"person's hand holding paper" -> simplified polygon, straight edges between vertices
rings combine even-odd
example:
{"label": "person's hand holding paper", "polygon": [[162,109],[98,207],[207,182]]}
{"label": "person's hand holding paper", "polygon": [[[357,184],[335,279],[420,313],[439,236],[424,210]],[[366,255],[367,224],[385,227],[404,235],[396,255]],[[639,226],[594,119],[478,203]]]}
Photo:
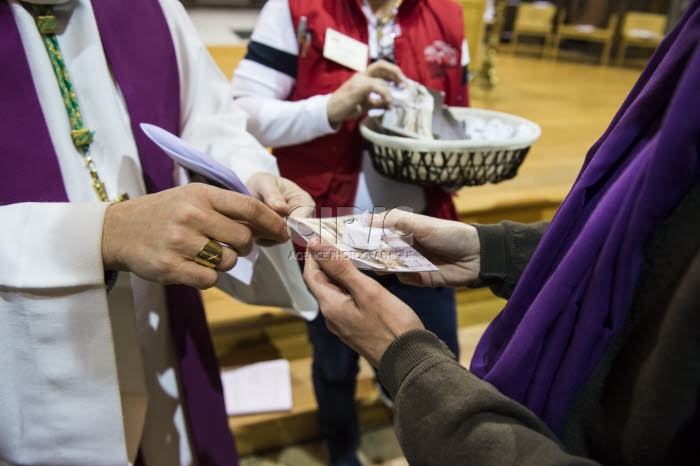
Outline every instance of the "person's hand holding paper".
{"label": "person's hand holding paper", "polygon": [[398,278],[405,283],[420,286],[432,287],[449,286],[454,287],[467,285],[477,279],[480,269],[480,244],[477,232],[473,226],[460,222],[439,219],[400,210],[394,209],[383,214],[376,215],[372,221],[375,226],[400,232],[406,241],[436,266],[439,271],[426,272],[422,271],[397,274]]}
{"label": "person's hand holding paper", "polygon": [[328,327],[335,334],[345,343],[367,359],[376,368],[386,349],[396,337],[409,330],[425,328],[421,321],[411,308],[377,282],[357,269],[349,260],[344,258],[331,244],[321,244],[317,238],[310,240],[309,247],[311,253],[305,264],[304,279],[318,301]]}
{"label": "person's hand holding paper", "polygon": [[[219,271],[227,271],[234,267],[239,257],[249,254],[252,247],[253,233],[266,240],[279,243],[288,240],[285,222],[269,208],[259,201],[248,196],[211,186],[196,183],[110,205],[107,209],[103,229],[102,252],[105,270],[119,270],[130,271],[147,280],[170,284],[184,284],[200,288],[209,288],[217,282]],[[213,267],[202,265],[194,260],[209,240],[215,240],[223,245],[219,260]]]}
{"label": "person's hand holding paper", "polygon": [[[252,304],[282,307],[311,321],[319,310],[316,302],[304,285],[286,229],[286,223],[278,213],[292,211],[313,211],[313,200],[294,183],[271,174],[255,174],[250,177],[247,186],[241,181],[233,170],[219,163],[211,157],[190,145],[180,138],[157,126],[143,123],[141,127],[145,133],[182,167],[203,177],[210,184],[236,192],[226,195],[245,196],[242,207],[261,205],[267,212],[259,219],[257,208],[247,211],[251,219],[242,219],[242,225],[250,228],[249,241],[260,241],[266,245],[279,243],[270,247],[260,247],[254,242],[250,254],[239,257],[235,267],[219,277],[218,287],[241,301]],[[283,231],[279,237],[265,233],[265,228],[260,229],[259,223],[268,214],[275,218],[275,226],[283,225]],[[216,189],[213,185],[206,188]]]}
{"label": "person's hand holding paper", "polygon": [[312,197],[295,183],[285,178],[262,172],[257,172],[248,181],[247,185],[252,195],[262,201],[282,216],[308,217],[314,213],[315,203]]}

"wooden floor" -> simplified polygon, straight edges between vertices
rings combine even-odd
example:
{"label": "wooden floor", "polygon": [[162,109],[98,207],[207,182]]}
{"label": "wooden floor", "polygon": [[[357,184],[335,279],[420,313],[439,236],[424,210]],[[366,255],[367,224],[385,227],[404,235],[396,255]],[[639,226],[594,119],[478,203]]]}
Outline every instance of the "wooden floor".
{"label": "wooden floor", "polygon": [[559,203],[569,190],[591,145],[601,136],[641,72],[640,68],[622,68],[585,65],[578,63],[508,55],[502,55],[497,58],[496,70],[499,81],[495,88],[487,91],[476,85],[471,86],[471,105],[475,107],[503,111],[527,118],[541,125],[543,135],[533,146],[524,161],[518,174],[514,179],[494,185],[464,188],[459,194],[457,200],[458,211],[468,218],[494,211],[509,205]]}
{"label": "wooden floor", "polygon": [[[526,117],[542,126],[542,136],[532,147],[516,178],[499,184],[465,188],[458,193],[456,203],[463,221],[487,223],[507,218],[522,221],[532,221],[551,218],[574,181],[587,150],[604,131],[640,73],[642,68],[619,68],[577,63],[563,59],[556,62],[521,55],[499,55],[496,66],[499,83],[490,91],[472,83],[471,106],[502,111]],[[310,381],[310,347],[306,338],[304,323],[278,309],[246,306],[217,290],[209,290],[204,293],[205,304],[221,365],[228,366],[281,357],[291,360],[294,407],[292,412],[286,413],[231,417],[230,424],[241,453],[246,454],[309,440],[318,435],[315,423],[315,403]],[[486,290],[461,290],[458,295],[460,338],[463,353],[462,362],[467,365],[474,347],[487,323],[502,307],[503,301],[495,298]],[[372,384],[373,370],[364,362],[358,382],[357,398],[362,425],[389,423],[391,414],[379,401]],[[245,50],[237,47],[212,47],[212,54],[228,77]]]}

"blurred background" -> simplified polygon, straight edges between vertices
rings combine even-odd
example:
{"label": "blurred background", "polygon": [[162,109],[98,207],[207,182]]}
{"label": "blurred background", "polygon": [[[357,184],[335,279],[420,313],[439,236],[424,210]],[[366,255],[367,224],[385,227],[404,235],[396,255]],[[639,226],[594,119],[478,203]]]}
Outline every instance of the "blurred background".
{"label": "blurred background", "polygon": [[[461,221],[491,223],[505,218],[527,222],[551,219],[574,181],[589,147],[601,136],[661,40],[678,19],[689,0],[561,0],[557,2],[461,0],[470,52],[470,90],[472,106],[515,114],[538,123],[543,134],[531,148],[514,179],[495,184],[463,188],[457,193],[456,202]],[[244,465],[279,465],[310,466],[326,464],[326,455],[321,445],[316,424],[316,407],[310,375],[311,353],[304,322],[279,309],[244,305],[216,289],[205,291],[205,307],[223,370],[262,361],[281,359],[289,361],[292,410],[229,417]],[[224,74],[229,78],[246,51],[246,45],[264,1],[258,0],[183,0],[197,30]],[[356,396],[363,433],[360,455],[364,464],[406,465],[391,428],[391,410],[382,403],[374,386],[372,369],[363,360]],[[474,347],[487,324],[505,303],[486,290],[458,290],[461,362],[468,367]]]}

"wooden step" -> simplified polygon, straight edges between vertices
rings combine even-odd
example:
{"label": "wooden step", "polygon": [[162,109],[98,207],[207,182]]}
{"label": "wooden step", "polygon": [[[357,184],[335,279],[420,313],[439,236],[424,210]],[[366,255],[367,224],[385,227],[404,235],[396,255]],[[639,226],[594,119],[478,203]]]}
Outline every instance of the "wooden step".
{"label": "wooden step", "polygon": [[290,345],[284,343],[284,339],[304,339],[306,331],[303,320],[276,307],[253,306],[236,300],[219,289],[213,288],[202,292],[205,309],[217,355],[223,365],[234,366],[283,357],[290,359],[308,356],[306,353],[297,355],[293,352],[289,353],[283,350]]}
{"label": "wooden step", "polygon": [[[239,453],[244,455],[320,438],[317,422],[317,407],[311,379],[311,358],[303,358],[290,361],[293,407],[291,411],[271,413],[234,416],[229,417],[229,424],[236,440]],[[365,426],[390,423],[392,414],[390,409],[383,404],[374,385],[374,369],[361,357],[356,394],[356,403],[360,425]],[[459,329],[459,338],[462,355],[460,360],[466,367],[469,363],[476,345],[487,324],[478,324]]]}
{"label": "wooden step", "polygon": [[[282,358],[293,360],[311,356],[311,347],[306,335],[306,324],[302,319],[276,308],[247,305],[236,300],[218,289],[210,289],[203,293],[205,308],[217,355],[222,365],[234,366],[272,359]],[[504,305],[505,301],[494,296],[489,289],[463,289],[456,291],[458,326],[463,327],[490,321]]]}
{"label": "wooden step", "polygon": [[[311,377],[311,347],[306,335],[306,325],[303,320],[280,309],[246,305],[218,290],[214,289],[202,293],[217,355],[223,368],[233,367],[260,361],[282,358],[290,361],[293,407],[291,411],[230,417],[229,423],[241,454],[253,453],[320,438],[317,423],[317,408]],[[461,358],[464,364],[468,364],[478,339],[486,325],[503,306],[503,300],[494,297],[488,289],[462,289],[457,292],[458,317]],[[383,405],[374,386],[374,371],[366,361],[361,358],[356,393],[356,404],[361,427],[391,423],[391,411]]]}
{"label": "wooden step", "polygon": [[[290,361],[293,408],[286,412],[233,416],[229,417],[229,424],[235,438],[240,454],[247,454],[320,438],[317,422],[317,407],[311,379],[311,358],[307,357]],[[374,371],[365,360],[361,360],[356,393],[356,403],[360,425],[371,425],[381,423],[390,423],[392,411],[382,404],[374,387]]]}
{"label": "wooden step", "polygon": [[[217,355],[223,368],[234,367],[261,361],[282,358],[289,360],[292,386],[293,406],[291,411],[230,417],[229,423],[241,454],[248,454],[320,438],[317,423],[317,408],[311,377],[311,360],[312,348],[307,338],[305,321],[278,308],[246,305],[217,289],[203,291],[205,307]],[[459,334],[462,363],[468,365],[475,346],[486,325],[503,306],[504,301],[496,297],[487,289],[465,289],[457,290],[457,301]],[[364,427],[391,423],[391,411],[383,405],[374,386],[374,371],[366,361],[361,358],[356,393],[356,403],[360,425]]]}

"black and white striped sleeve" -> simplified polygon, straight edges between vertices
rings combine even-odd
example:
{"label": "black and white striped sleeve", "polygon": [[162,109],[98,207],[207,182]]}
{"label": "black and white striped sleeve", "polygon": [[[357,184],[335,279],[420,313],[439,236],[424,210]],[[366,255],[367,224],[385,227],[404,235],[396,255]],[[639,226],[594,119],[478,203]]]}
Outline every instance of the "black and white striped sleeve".
{"label": "black and white striped sleeve", "polygon": [[298,53],[298,44],[289,6],[288,0],[268,0],[262,9],[248,46],[247,54],[235,70],[232,81],[233,96],[237,103],[248,115],[247,129],[265,146],[274,147],[301,143],[335,131],[328,122],[327,105],[330,95],[321,95],[294,102],[287,101],[296,80]]}

